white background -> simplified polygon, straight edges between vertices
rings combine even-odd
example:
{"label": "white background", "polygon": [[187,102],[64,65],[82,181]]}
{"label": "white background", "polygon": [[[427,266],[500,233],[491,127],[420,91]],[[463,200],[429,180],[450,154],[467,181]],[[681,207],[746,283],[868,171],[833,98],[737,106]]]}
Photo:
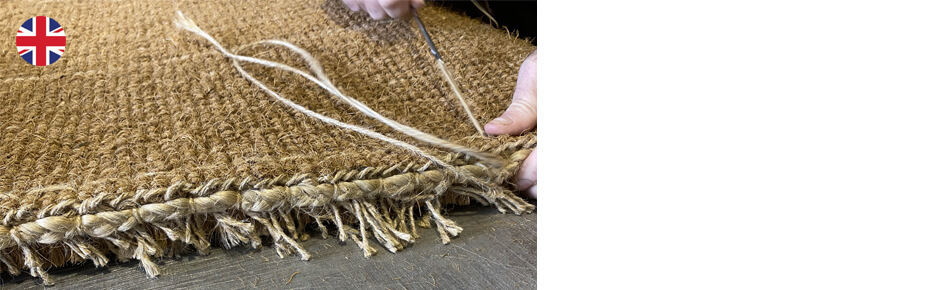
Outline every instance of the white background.
{"label": "white background", "polygon": [[929,1],[806,1],[539,1],[539,138],[540,142],[539,267],[540,288],[691,289],[930,289],[930,6]]}

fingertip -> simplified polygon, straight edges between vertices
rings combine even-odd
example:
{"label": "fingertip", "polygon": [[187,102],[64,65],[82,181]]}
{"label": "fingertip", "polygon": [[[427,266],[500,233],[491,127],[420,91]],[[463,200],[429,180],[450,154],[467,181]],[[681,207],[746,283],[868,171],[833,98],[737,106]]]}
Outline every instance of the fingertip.
{"label": "fingertip", "polygon": [[520,168],[516,174],[516,190],[520,191],[524,191],[529,189],[537,184],[537,149],[534,149],[521,164]]}
{"label": "fingertip", "polygon": [[378,2],[363,1],[359,3],[361,9],[366,11],[372,19],[377,20],[382,20],[388,15]]}
{"label": "fingertip", "polygon": [[411,4],[414,9],[420,9],[424,7],[425,7],[425,2],[422,0],[412,0]]}
{"label": "fingertip", "polygon": [[525,191],[526,196],[532,199],[538,199],[537,190],[537,185],[533,185],[533,186]]}
{"label": "fingertip", "polygon": [[354,12],[358,12],[360,9],[359,4],[354,0],[343,0],[343,2],[350,10]]}
{"label": "fingertip", "polygon": [[499,134],[496,127],[497,126],[492,123],[488,123],[484,125],[484,131],[488,134],[493,136],[495,135],[499,135]]}
{"label": "fingertip", "polygon": [[516,190],[523,193],[523,195],[533,199],[537,199],[537,185],[538,181],[537,166],[538,168],[537,159],[537,148],[532,151],[523,162],[515,176],[516,178]]}
{"label": "fingertip", "polygon": [[409,7],[398,7],[400,8],[391,9],[387,9],[385,10],[390,17],[390,18],[399,19],[409,19],[412,15],[412,9]]}
{"label": "fingertip", "polygon": [[518,109],[522,106],[516,103],[515,103],[502,115],[485,125],[485,130],[488,134],[495,135],[519,135],[524,133],[535,127],[535,115],[529,113],[523,112],[523,109]]}
{"label": "fingertip", "polygon": [[526,179],[519,179],[516,183],[514,188],[518,191],[523,191],[527,190],[536,184],[534,180]]}
{"label": "fingertip", "polygon": [[387,14],[382,10],[376,10],[374,11],[369,11],[369,14],[372,19],[377,20],[384,20],[387,18]]}
{"label": "fingertip", "polygon": [[495,119],[485,125],[484,128],[486,132],[487,133],[491,135],[507,135],[509,131],[507,129],[507,125],[503,124],[501,124],[499,120]]}

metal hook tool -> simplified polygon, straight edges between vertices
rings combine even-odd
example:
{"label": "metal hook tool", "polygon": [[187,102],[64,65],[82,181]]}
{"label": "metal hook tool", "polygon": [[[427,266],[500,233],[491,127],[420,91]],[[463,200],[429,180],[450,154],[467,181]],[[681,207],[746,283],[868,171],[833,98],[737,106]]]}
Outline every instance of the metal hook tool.
{"label": "metal hook tool", "polygon": [[461,104],[465,112],[474,126],[481,136],[487,136],[482,127],[477,121],[461,94],[452,78],[451,73],[447,70],[435,45],[425,27],[419,17],[415,9],[413,11],[413,18],[418,25],[429,47],[431,54],[435,57],[437,66],[442,73],[444,78],[449,85],[453,93]]}
{"label": "metal hook tool", "polygon": [[413,18],[418,25],[422,34],[426,40],[428,45],[430,49],[430,53],[438,60],[442,61],[442,60],[438,51],[427,30],[422,22],[419,17],[415,9],[412,10]]}

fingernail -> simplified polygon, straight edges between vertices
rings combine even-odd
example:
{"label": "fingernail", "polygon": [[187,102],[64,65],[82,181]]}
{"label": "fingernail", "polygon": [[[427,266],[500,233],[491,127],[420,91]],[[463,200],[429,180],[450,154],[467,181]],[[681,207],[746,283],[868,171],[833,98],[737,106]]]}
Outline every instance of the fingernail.
{"label": "fingernail", "polygon": [[520,191],[527,189],[531,187],[535,184],[535,181],[527,179],[519,179],[516,184],[516,188],[519,192]]}
{"label": "fingernail", "polygon": [[499,125],[509,125],[514,122],[509,118],[504,116],[501,116],[491,121],[491,123]]}

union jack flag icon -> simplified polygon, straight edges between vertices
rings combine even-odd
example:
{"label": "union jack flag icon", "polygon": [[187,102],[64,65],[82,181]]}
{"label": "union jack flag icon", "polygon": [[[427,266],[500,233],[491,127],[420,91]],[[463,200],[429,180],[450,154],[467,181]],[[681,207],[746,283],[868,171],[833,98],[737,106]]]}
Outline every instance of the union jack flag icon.
{"label": "union jack flag icon", "polygon": [[51,18],[43,16],[36,16],[25,21],[19,29],[16,38],[16,46],[20,56],[29,63],[36,66],[45,66],[56,62],[62,55],[65,49],[66,39],[63,29],[59,23]]}

